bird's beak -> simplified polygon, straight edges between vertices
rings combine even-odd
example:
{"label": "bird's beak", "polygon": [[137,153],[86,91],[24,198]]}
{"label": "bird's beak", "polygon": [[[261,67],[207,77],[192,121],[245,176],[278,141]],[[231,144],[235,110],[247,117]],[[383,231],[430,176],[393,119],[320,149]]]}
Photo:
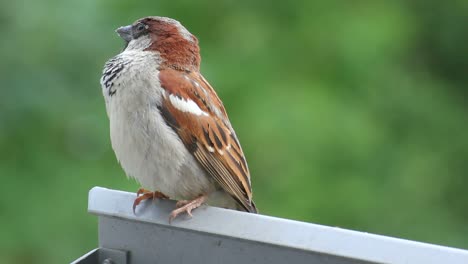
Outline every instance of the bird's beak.
{"label": "bird's beak", "polygon": [[129,42],[133,39],[132,32],[132,25],[128,25],[128,26],[119,27],[115,32],[122,38],[127,42]]}

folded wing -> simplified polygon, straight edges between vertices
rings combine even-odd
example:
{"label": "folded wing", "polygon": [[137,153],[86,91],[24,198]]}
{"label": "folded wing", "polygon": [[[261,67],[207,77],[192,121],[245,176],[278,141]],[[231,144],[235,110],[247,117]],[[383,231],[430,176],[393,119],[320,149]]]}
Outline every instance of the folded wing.
{"label": "folded wing", "polygon": [[220,186],[236,200],[241,207],[247,211],[257,213],[256,208],[252,200],[252,195],[249,170],[239,142],[230,123],[223,105],[213,89],[200,73],[179,71],[171,69],[164,69],[159,72],[161,85],[165,90],[162,104],[159,109],[166,122],[179,136],[187,148],[209,174],[217,181]]}

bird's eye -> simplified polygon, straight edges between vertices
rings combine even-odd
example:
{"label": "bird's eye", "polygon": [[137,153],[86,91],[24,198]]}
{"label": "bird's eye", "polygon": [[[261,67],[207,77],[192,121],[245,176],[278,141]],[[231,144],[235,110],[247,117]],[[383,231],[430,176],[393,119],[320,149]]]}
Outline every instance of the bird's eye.
{"label": "bird's eye", "polygon": [[137,27],[137,31],[141,31],[140,32],[146,29],[146,26],[143,24],[139,24]]}
{"label": "bird's eye", "polygon": [[136,39],[143,35],[147,34],[148,32],[148,27],[147,25],[143,23],[141,23],[134,25],[132,28],[132,33],[133,39]]}

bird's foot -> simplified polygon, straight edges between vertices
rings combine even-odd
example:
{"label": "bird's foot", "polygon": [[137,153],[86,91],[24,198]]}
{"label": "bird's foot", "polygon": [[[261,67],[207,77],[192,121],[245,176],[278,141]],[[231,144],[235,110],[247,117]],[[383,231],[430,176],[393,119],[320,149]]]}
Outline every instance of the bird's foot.
{"label": "bird's foot", "polygon": [[170,215],[169,220],[169,222],[171,222],[180,214],[185,212],[191,217],[193,217],[191,211],[201,206],[207,199],[207,195],[200,195],[200,196],[192,200],[181,200],[176,203],[176,205],[177,209],[173,210]]}
{"label": "bird's foot", "polygon": [[139,188],[137,192],[137,197],[134,201],[133,206],[133,211],[135,215],[135,210],[138,205],[143,201],[151,198],[154,199],[166,199],[170,198],[166,195],[158,191],[152,192],[143,188]]}

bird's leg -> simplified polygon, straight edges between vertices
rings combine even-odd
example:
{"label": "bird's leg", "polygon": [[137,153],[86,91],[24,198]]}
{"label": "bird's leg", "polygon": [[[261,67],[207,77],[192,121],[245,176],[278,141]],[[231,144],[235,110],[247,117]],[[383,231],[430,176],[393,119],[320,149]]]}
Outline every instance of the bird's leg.
{"label": "bird's leg", "polygon": [[177,200],[176,207],[176,208],[180,208],[191,202],[190,200],[179,200],[178,202]]}
{"label": "bird's leg", "polygon": [[137,191],[136,195],[137,195],[138,198],[141,194],[147,193],[151,193],[152,192],[143,188],[139,188]]}
{"label": "bird's leg", "polygon": [[140,203],[140,202],[151,198],[154,199],[166,199],[170,198],[166,195],[158,191],[156,191],[152,192],[143,188],[139,188],[137,192],[137,197],[134,201],[133,206],[133,211],[135,215],[135,213],[136,205],[137,207]]}
{"label": "bird's leg", "polygon": [[169,222],[171,222],[180,214],[185,212],[191,217],[193,216],[191,212],[192,210],[197,208],[203,204],[207,199],[207,195],[201,195],[196,198],[192,200],[184,200],[178,201],[176,205],[177,209],[173,210],[170,215],[169,220]]}

